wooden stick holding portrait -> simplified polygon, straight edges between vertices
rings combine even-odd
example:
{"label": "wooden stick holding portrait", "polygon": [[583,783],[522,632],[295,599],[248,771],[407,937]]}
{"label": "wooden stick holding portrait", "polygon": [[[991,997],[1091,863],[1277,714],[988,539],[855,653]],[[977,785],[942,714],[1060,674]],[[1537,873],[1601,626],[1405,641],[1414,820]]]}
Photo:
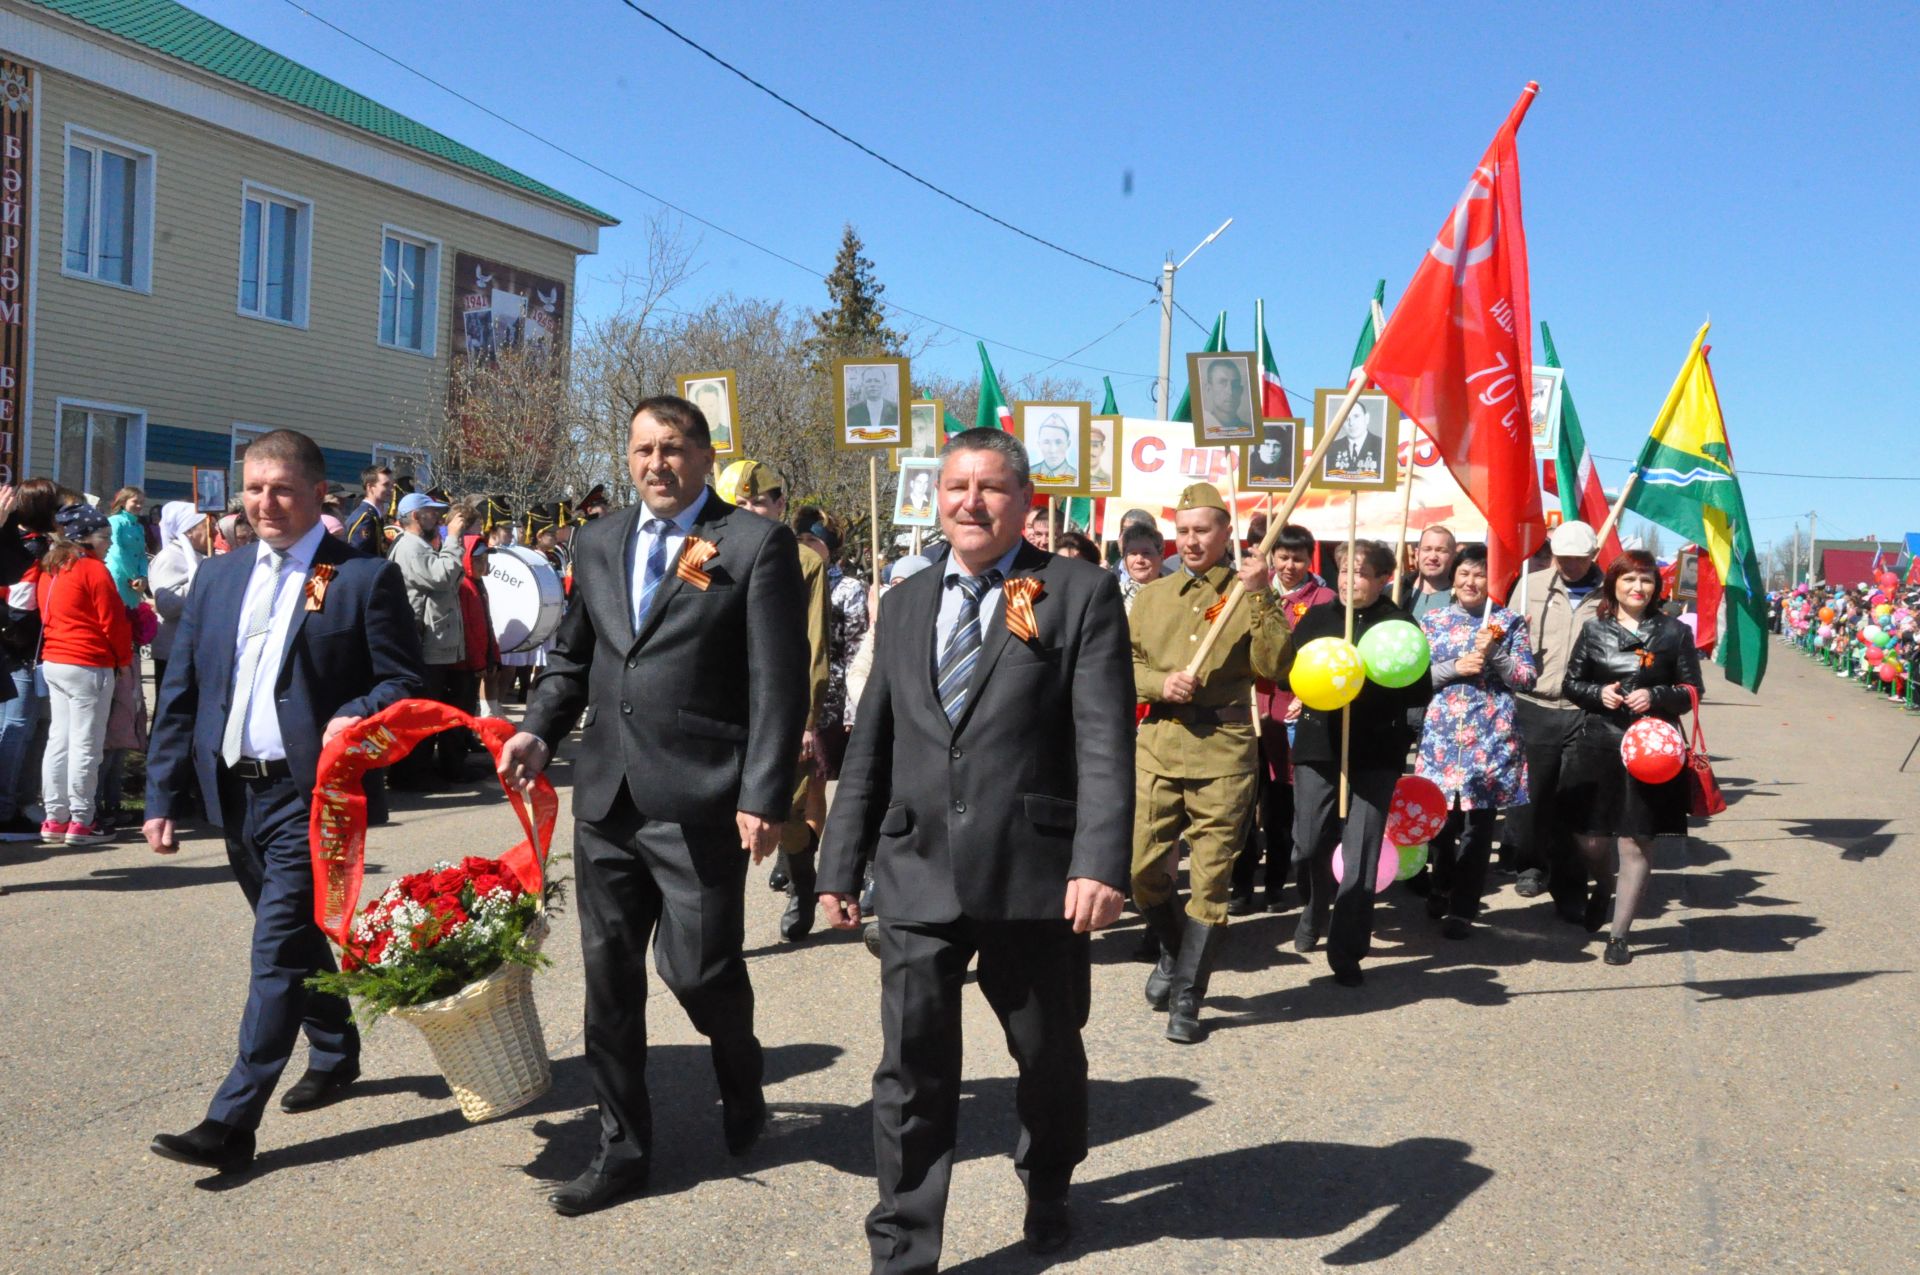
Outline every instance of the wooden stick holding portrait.
{"label": "wooden stick holding portrait", "polygon": [[[1354,595],[1358,516],[1358,493],[1349,493],[1349,527],[1341,569],[1345,595],[1345,640],[1350,646],[1353,641],[1355,618]],[[1351,793],[1349,775],[1352,714],[1350,701],[1342,707],[1342,733],[1338,814],[1343,822],[1349,813]],[[1349,863],[1357,864],[1359,860],[1350,853]]]}

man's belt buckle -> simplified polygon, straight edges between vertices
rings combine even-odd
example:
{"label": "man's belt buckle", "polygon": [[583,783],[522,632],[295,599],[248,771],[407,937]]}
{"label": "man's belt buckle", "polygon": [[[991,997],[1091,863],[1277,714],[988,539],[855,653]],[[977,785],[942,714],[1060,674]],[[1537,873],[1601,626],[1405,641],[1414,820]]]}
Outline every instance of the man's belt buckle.
{"label": "man's belt buckle", "polygon": [[231,771],[240,779],[259,781],[270,777],[269,770],[271,763],[261,759],[241,757]]}

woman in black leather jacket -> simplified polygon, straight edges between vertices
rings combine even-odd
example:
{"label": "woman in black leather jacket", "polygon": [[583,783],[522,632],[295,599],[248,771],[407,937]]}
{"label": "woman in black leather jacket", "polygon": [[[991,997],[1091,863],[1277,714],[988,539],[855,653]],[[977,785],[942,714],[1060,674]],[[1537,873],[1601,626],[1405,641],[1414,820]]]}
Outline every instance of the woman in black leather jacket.
{"label": "woman in black leather jacket", "polygon": [[1614,560],[1604,578],[1598,617],[1583,627],[1571,651],[1564,685],[1566,695],[1584,710],[1562,779],[1561,804],[1590,871],[1598,882],[1586,909],[1587,928],[1596,932],[1606,920],[1608,902],[1617,894],[1604,960],[1622,966],[1631,960],[1626,940],[1647,883],[1653,837],[1686,834],[1688,806],[1685,772],[1662,784],[1647,784],[1627,774],[1619,749],[1626,727],[1647,715],[1675,724],[1692,705],[1687,688],[1701,689],[1702,681],[1692,631],[1660,610],[1660,576],[1654,559],[1644,551],[1628,550]]}

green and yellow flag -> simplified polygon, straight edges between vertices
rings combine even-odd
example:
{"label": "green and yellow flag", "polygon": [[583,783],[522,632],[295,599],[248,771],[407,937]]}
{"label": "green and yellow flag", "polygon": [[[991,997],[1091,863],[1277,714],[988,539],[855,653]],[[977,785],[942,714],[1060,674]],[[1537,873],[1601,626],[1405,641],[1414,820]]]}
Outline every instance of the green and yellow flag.
{"label": "green and yellow flag", "polygon": [[1705,345],[1710,324],[1702,326],[1634,468],[1639,478],[1623,507],[1703,548],[1724,585],[1726,615],[1715,657],[1729,678],[1751,691],[1759,688],[1765,672],[1767,654],[1765,589],[1751,528],[1734,465]]}

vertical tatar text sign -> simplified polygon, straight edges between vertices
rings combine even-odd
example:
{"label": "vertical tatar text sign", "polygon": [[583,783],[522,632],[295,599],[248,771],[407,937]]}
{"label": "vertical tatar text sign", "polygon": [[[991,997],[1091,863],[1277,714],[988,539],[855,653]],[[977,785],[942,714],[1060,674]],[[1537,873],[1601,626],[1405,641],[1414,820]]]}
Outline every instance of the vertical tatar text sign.
{"label": "vertical tatar text sign", "polygon": [[26,412],[25,383],[28,360],[29,234],[33,88],[30,68],[0,58],[0,484],[17,484],[25,464],[23,425]]}

